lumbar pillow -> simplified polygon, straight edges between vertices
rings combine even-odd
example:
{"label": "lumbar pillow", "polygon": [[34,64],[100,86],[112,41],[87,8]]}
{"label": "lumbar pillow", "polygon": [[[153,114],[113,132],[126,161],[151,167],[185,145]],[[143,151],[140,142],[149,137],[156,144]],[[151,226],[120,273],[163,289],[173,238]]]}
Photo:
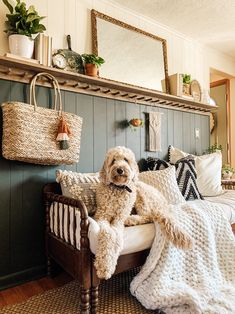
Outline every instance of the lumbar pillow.
{"label": "lumbar pillow", "polygon": [[148,184],[154,187],[163,194],[167,201],[171,204],[185,203],[185,200],[182,195],[177,184],[176,177],[175,168],[174,166],[170,166],[170,167],[163,170],[155,171],[145,171],[140,173],[139,175],[139,179],[147,184]]}
{"label": "lumbar pillow", "polygon": [[[187,157],[185,157],[178,160],[175,165],[176,169],[176,179],[180,190],[185,200],[188,200],[203,199],[203,198],[198,189],[196,181],[197,175],[195,165],[194,157],[190,155]],[[167,162],[158,158],[150,157],[146,158],[146,163],[148,170],[157,170],[170,167],[170,163]]]}
{"label": "lumbar pillow", "polygon": [[68,197],[80,200],[86,205],[89,215],[94,215],[96,208],[96,190],[99,183],[99,173],[79,173],[77,172],[57,170],[56,173],[56,180],[61,186],[62,194]]}
{"label": "lumbar pillow", "polygon": [[[218,195],[223,193],[221,185],[221,179],[222,159],[222,155],[220,151],[214,153],[198,156],[193,156],[195,159],[195,163],[197,175],[197,185],[200,192],[203,196],[213,196]],[[169,155],[170,163],[175,163],[180,158],[188,156],[188,154],[170,145],[169,150]]]}

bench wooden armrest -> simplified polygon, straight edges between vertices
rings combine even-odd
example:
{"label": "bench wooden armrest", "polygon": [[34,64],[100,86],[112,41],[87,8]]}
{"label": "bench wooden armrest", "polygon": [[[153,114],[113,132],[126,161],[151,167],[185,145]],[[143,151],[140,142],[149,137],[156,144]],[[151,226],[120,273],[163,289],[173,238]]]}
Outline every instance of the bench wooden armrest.
{"label": "bench wooden armrest", "polygon": [[[46,232],[50,234],[50,206],[55,202],[63,205],[63,209],[65,205],[70,206],[74,209],[73,213],[74,217],[74,222],[73,220],[74,226],[74,232],[73,237],[74,241],[73,245],[76,249],[76,223],[75,212],[76,210],[80,211],[80,219],[81,217],[80,226],[80,249],[88,248],[89,246],[88,232],[89,222],[88,217],[88,213],[87,209],[85,205],[82,201],[74,199],[58,194],[48,191],[47,192],[46,187],[43,192],[46,211]],[[59,226],[59,215],[57,215],[58,223]],[[67,231],[69,235],[69,226],[67,226],[68,230]]]}

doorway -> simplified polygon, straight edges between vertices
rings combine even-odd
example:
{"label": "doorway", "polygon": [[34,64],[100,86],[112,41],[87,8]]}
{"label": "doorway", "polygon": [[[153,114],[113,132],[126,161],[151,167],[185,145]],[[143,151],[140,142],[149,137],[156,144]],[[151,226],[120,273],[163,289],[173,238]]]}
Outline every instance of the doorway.
{"label": "doorway", "polygon": [[230,164],[231,160],[231,147],[230,142],[231,144],[230,135],[230,80],[226,78],[217,75],[215,81],[211,79],[210,88],[210,96],[215,102],[218,108],[212,112],[211,117],[212,121],[211,134],[210,139],[211,145],[217,144],[222,146],[222,152],[223,164]]}

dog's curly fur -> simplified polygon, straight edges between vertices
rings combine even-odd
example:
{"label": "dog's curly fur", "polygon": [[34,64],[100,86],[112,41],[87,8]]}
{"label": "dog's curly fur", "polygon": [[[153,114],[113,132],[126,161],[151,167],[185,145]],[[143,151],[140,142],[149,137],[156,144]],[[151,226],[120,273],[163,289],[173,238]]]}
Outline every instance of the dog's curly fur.
{"label": "dog's curly fur", "polygon": [[[100,231],[98,235],[98,244],[95,263],[98,277],[108,279],[115,271],[117,260],[123,248],[123,234],[124,226],[136,225],[155,221],[158,222],[162,230],[166,236],[175,246],[185,249],[191,248],[192,244],[191,240],[187,234],[177,226],[171,213],[172,209],[163,196],[157,189],[138,180],[138,166],[135,160],[134,153],[126,147],[118,146],[108,151],[102,168],[100,172],[100,183],[96,192],[97,209],[95,217],[100,226]],[[131,214],[134,208],[135,214]]]}

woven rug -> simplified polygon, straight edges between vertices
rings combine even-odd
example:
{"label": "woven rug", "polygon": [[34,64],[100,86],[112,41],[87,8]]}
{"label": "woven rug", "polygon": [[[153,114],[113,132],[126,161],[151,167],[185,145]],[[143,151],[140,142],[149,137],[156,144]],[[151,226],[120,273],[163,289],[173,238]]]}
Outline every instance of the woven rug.
{"label": "woven rug", "polygon": [[[19,304],[3,307],[5,308],[0,309],[0,314],[67,314],[80,313],[79,290],[79,284],[75,281],[73,281],[59,288],[53,289],[32,297],[26,301]],[[156,313],[161,313],[163,312],[146,310],[131,294],[129,290],[130,283],[132,279],[137,272],[135,269],[130,271],[114,276],[109,280],[101,283],[99,293],[99,301],[98,314],[133,314]]]}

